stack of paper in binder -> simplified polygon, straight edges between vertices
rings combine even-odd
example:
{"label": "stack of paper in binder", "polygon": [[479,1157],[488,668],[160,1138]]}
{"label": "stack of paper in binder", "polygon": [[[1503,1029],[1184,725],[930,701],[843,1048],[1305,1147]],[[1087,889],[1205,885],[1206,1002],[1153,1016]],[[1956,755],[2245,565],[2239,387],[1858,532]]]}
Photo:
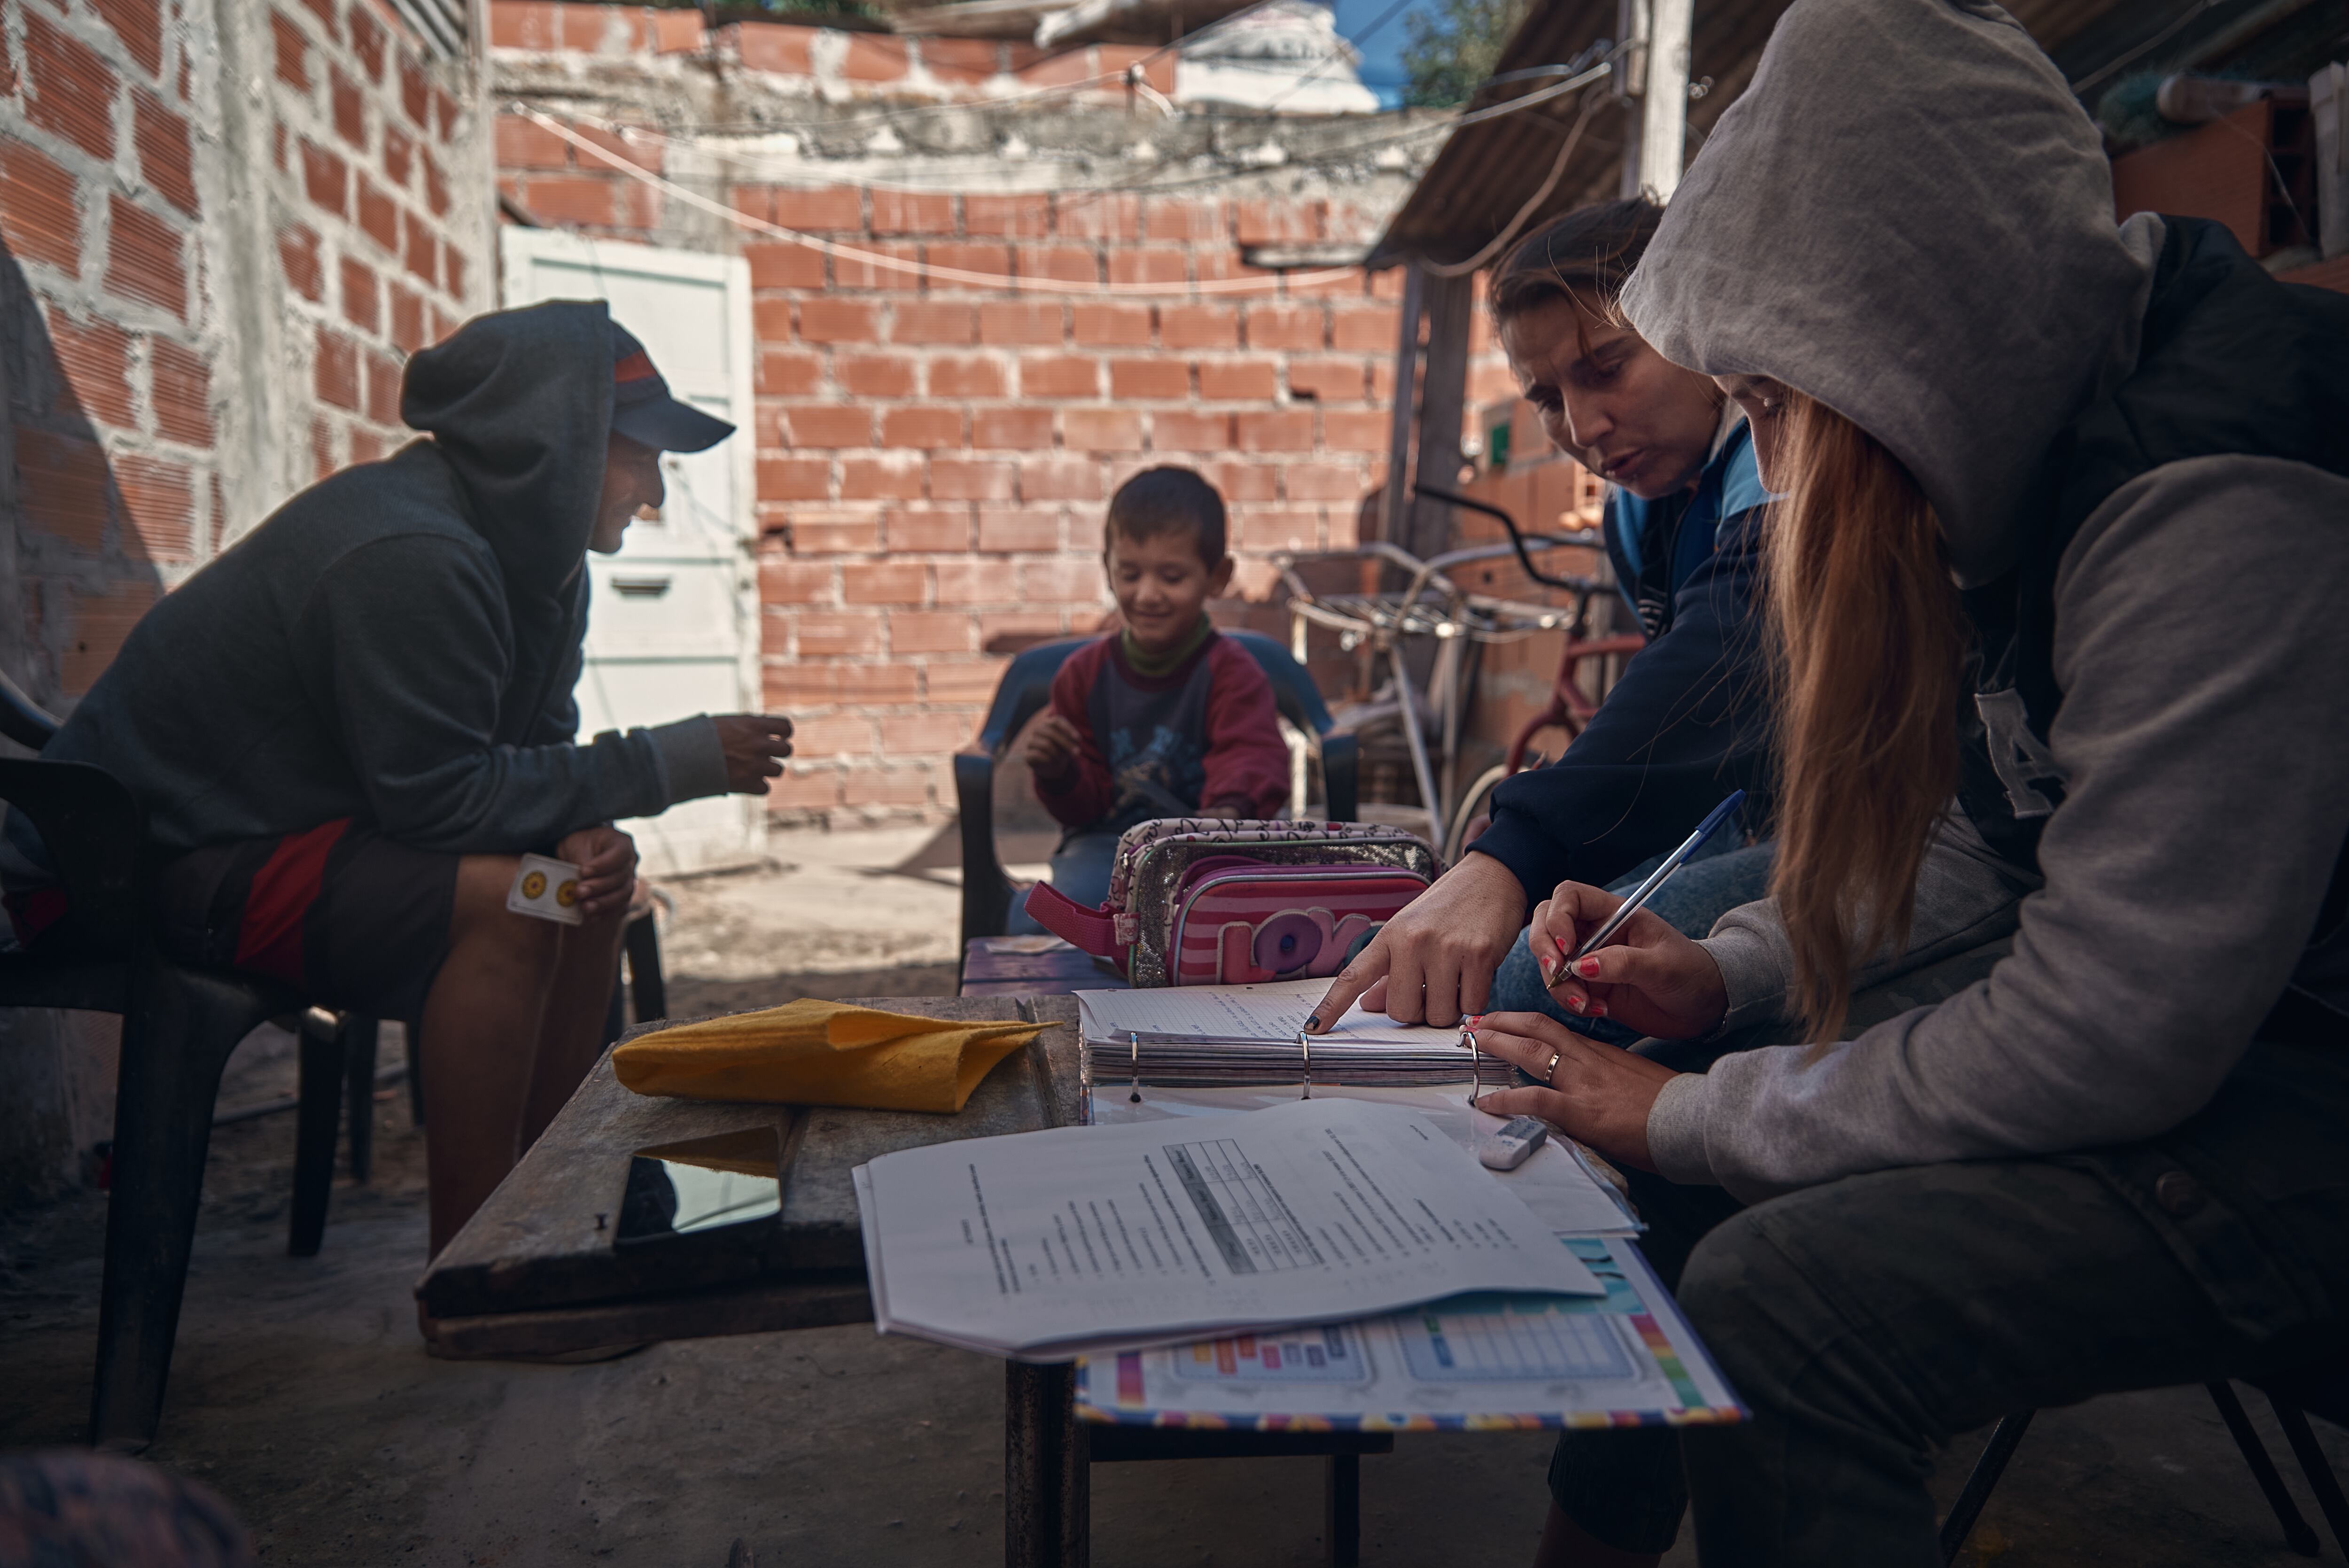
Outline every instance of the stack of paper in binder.
{"label": "stack of paper in binder", "polygon": [[1467,1085],[1472,1078],[1488,1087],[1505,1087],[1514,1081],[1507,1062],[1472,1051],[1459,1029],[1398,1024],[1352,1008],[1329,1033],[1304,1036],[1303,1024],[1330,986],[1326,979],[1267,984],[1079,992],[1080,1025],[1092,1079],[1098,1084],[1134,1078],[1144,1083],[1176,1086],[1304,1084],[1381,1086]]}

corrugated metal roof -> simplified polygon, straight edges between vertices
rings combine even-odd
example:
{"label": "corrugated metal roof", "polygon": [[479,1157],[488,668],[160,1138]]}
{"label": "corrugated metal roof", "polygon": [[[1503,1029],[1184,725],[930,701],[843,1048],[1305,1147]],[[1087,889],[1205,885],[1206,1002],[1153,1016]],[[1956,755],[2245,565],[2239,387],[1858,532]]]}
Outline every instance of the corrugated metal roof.
{"label": "corrugated metal roof", "polygon": [[[2238,60],[2264,73],[2311,70],[2349,34],[2349,0],[2007,0],[2007,6],[2092,103],[2104,86],[2128,71],[2219,67]],[[1482,251],[1541,186],[1582,107],[1579,94],[1568,94],[1527,109],[1455,130],[1373,248],[1368,264],[1378,268],[1417,258],[1454,264]],[[1690,108],[1690,153],[1749,80],[1768,36],[1790,0],[1697,0],[1690,79],[1713,84]],[[1619,21],[1616,0],[1539,0],[1502,56],[1495,75],[1565,63],[1599,39],[1611,37]],[[1595,111],[1557,186],[1528,218],[1520,233],[1586,202],[1612,197],[1619,188],[1624,109],[1604,103]],[[1529,79],[1492,89],[1473,106],[1481,108],[1538,91],[1546,83]],[[1604,95],[1611,89],[1603,79],[1580,91]]]}
{"label": "corrugated metal roof", "polygon": [[[1489,243],[1546,179],[1583,107],[1583,95],[1610,93],[1603,80],[1532,108],[1462,129],[1452,136],[1375,246],[1369,263],[1376,268],[1418,256],[1446,263],[1466,259]],[[1699,1],[1692,43],[1691,80],[1713,85],[1690,108],[1692,149],[1747,80],[1771,28],[1790,0]],[[1495,76],[1566,63],[1599,40],[1613,37],[1618,19],[1617,0],[1539,0],[1496,64]],[[1625,112],[1604,103],[1592,115],[1557,186],[1527,220],[1526,229],[1590,201],[1612,197],[1618,189]],[[1515,82],[1479,97],[1473,107],[1484,108],[1538,91],[1547,84],[1538,79]]]}

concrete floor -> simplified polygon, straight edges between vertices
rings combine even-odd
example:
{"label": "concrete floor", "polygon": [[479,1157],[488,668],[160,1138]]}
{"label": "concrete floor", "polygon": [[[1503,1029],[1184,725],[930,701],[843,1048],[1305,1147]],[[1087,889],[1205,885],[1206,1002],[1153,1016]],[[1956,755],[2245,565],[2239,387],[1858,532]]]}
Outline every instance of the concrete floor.
{"label": "concrete floor", "polygon": [[[1000,1561],[1000,1364],[859,1327],[662,1345],[617,1362],[572,1368],[434,1361],[421,1351],[409,1292],[424,1258],[423,1154],[400,1091],[378,1103],[378,1171],[367,1188],[338,1182],[323,1253],[306,1261],[284,1255],[293,1119],[277,1116],[225,1128],[216,1136],[168,1408],[153,1459],[207,1480],[240,1510],[266,1563],[336,1567],[610,1563],[627,1568],[722,1568],[739,1540],[763,1563],[982,1563]],[[2129,1564],[2155,1568],[2295,1563],[2205,1395],[2192,1388],[2114,1398],[2040,1417],[1968,1551],[1976,1565]],[[676,884],[674,1012],[781,1002],[796,994],[942,993],[952,985],[953,878],[918,865],[929,831],[780,840],[786,872]],[[1095,1560],[1112,1564],[1309,1564],[1321,1560],[1316,1460],[1102,1466],[1093,1485]],[[85,1192],[0,1223],[0,1447],[70,1443],[85,1417],[105,1199]],[[1524,1563],[1538,1532],[1548,1439],[1532,1434],[1411,1436],[1363,1465],[1365,1562],[1401,1564]],[[239,1051],[222,1104],[249,1104],[291,1089],[291,1041],[265,1032]],[[1945,1504],[1981,1446],[1980,1433],[1953,1444],[1934,1480]],[[2349,1470],[2349,1436],[2319,1425],[2335,1463]],[[2289,1471],[2288,1452],[2255,1396],[2253,1416]],[[837,939],[848,924],[885,939],[863,947]],[[2295,1471],[2287,1478],[2310,1520],[2317,1513]],[[1686,1537],[1668,1563],[1695,1562]]]}

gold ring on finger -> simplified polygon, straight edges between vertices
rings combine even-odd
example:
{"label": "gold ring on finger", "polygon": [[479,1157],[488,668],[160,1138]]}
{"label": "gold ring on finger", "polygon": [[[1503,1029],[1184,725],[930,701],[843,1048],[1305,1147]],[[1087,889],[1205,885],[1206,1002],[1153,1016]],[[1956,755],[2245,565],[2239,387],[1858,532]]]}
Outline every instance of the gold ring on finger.
{"label": "gold ring on finger", "polygon": [[1545,1081],[1554,1086],[1555,1073],[1563,1053],[1554,1050],[1545,1070],[1544,1076]]}

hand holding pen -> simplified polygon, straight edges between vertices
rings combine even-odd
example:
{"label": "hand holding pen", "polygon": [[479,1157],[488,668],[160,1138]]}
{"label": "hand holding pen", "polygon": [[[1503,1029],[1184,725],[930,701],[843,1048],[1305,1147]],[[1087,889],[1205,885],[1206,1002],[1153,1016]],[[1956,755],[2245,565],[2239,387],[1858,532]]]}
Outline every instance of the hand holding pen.
{"label": "hand holding pen", "polygon": [[1636,910],[1613,932],[1609,944],[1569,960],[1560,953],[1577,951],[1618,913],[1626,901],[1599,888],[1565,882],[1536,908],[1531,923],[1534,942],[1553,953],[1542,971],[1551,995],[1569,1014],[1611,1018],[1641,1034],[1661,1038],[1692,1038],[1712,1031],[1726,1010],[1726,995],[1718,966],[1704,949],[1651,910]]}
{"label": "hand holding pen", "polygon": [[[1686,1029],[1690,1010],[1713,1006],[1715,1021],[1723,1006],[1712,999],[1721,989],[1718,969],[1700,949],[1692,958],[1677,944],[1695,945],[1644,906],[1689,858],[1736,812],[1745,795],[1734,790],[1625,899],[1579,883],[1564,882],[1535,911],[1529,924],[1528,944],[1537,958],[1544,984],[1568,1010],[1591,1017],[1609,1016],[1645,1034],[1681,1038],[1710,1027]],[[1644,1018],[1670,1019],[1675,1028],[1656,1028]]]}

